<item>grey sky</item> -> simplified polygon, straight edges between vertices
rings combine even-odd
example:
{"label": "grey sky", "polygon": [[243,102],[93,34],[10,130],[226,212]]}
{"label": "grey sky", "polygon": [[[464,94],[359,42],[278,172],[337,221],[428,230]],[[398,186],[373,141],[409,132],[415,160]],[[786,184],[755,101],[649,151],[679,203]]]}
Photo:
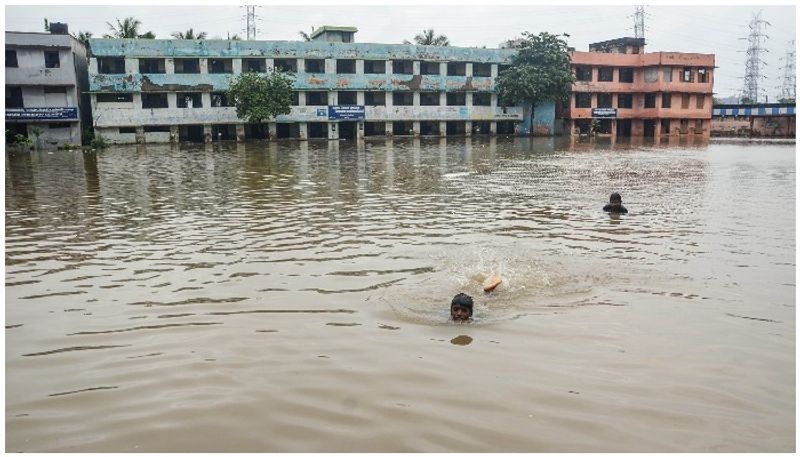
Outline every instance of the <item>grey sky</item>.
{"label": "grey sky", "polygon": [[[266,6],[258,8],[258,40],[299,40],[298,30],[310,31],[313,25],[350,25],[358,27],[357,42],[401,43],[426,27],[448,36],[453,45],[496,47],[501,41],[518,35],[520,31],[570,33],[569,44],[579,50],[588,50],[588,43],[624,36],[633,36],[633,6],[481,6],[468,4],[463,6]],[[738,39],[748,34],[747,24],[753,12],[762,11],[762,17],[769,22],[765,73],[769,78],[763,83],[771,101],[777,98],[782,75],[781,66],[790,40],[795,38],[795,6],[717,6],[697,7],[647,6],[646,33],[648,51],[678,51],[716,54],[717,70],[714,90],[721,97],[737,94],[742,87],[746,41]],[[143,31],[151,30],[160,38],[169,38],[170,33],[192,27],[197,31],[207,31],[210,37],[226,37],[229,32],[244,35],[244,7],[234,6],[6,6],[6,31],[42,31],[44,16],[53,21],[67,22],[72,32],[88,30],[100,37],[109,30],[104,22],[133,15],[143,22]]]}

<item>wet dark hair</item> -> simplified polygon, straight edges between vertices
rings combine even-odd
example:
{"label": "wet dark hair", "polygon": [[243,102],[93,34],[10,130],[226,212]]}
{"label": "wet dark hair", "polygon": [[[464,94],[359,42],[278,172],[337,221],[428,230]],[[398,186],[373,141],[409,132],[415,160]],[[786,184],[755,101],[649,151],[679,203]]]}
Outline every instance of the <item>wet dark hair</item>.
{"label": "wet dark hair", "polygon": [[615,192],[611,194],[609,201],[611,202],[618,201],[621,203],[622,201],[621,195],[619,193]]}
{"label": "wet dark hair", "polygon": [[451,302],[451,309],[456,306],[463,307],[469,309],[470,313],[472,313],[473,307],[473,301],[472,297],[464,293],[460,293],[455,295]]}

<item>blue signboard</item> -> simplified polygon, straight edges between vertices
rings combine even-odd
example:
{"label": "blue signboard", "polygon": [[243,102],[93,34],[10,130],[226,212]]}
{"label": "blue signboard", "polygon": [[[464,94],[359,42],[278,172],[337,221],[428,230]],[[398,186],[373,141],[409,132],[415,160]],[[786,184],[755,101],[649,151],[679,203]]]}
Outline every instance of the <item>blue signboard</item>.
{"label": "blue signboard", "polygon": [[336,105],[328,107],[328,118],[332,120],[360,120],[365,118],[365,105]]}
{"label": "blue signboard", "polygon": [[77,108],[61,107],[38,107],[34,108],[6,108],[6,120],[66,120],[78,118],[78,112]]}

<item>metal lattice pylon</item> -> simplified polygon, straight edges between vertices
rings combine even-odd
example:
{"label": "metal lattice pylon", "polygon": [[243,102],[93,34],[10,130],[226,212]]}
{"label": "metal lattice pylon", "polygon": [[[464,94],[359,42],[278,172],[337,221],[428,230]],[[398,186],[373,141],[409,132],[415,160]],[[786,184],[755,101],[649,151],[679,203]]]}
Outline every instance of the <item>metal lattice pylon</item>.
{"label": "metal lattice pylon", "polygon": [[644,38],[645,27],[644,23],[645,17],[644,6],[635,6],[634,21],[634,28],[635,38]]}
{"label": "metal lattice pylon", "polygon": [[247,13],[246,14],[246,30],[247,40],[256,40],[256,17],[255,10],[256,6],[246,6]]}
{"label": "metal lattice pylon", "polygon": [[767,65],[761,57],[763,53],[768,51],[764,46],[765,40],[769,38],[764,32],[766,26],[771,24],[761,18],[760,10],[751,20],[748,25],[750,32],[747,38],[740,38],[748,41],[748,47],[746,51],[747,58],[745,64],[744,86],[742,92],[742,98],[746,98],[755,103],[759,101],[761,95],[765,92],[763,87],[759,86],[761,80],[767,78],[762,72],[762,67]]}
{"label": "metal lattice pylon", "polygon": [[796,84],[795,61],[796,57],[795,46],[795,40],[788,41],[789,48],[783,60],[783,66],[782,68],[784,71],[782,79],[781,90],[779,99],[788,99],[795,100],[796,94]]}

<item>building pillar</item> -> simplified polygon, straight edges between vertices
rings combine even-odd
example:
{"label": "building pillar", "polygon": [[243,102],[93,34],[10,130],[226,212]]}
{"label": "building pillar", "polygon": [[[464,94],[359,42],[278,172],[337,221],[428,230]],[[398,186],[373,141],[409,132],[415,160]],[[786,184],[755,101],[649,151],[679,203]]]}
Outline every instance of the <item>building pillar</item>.
{"label": "building pillar", "polygon": [[338,92],[334,91],[329,91],[328,94],[328,105],[331,106],[338,105],[338,95],[337,97]]}
{"label": "building pillar", "polygon": [[392,92],[387,91],[384,96],[385,100],[386,114],[390,113],[393,106],[393,99]]}
{"label": "building pillar", "polygon": [[492,121],[489,123],[490,135],[495,136],[497,133],[497,123],[496,121]]}
{"label": "building pillar", "polygon": [[135,141],[137,144],[144,144],[145,142],[145,136],[144,127],[142,126],[137,126],[136,128]]}
{"label": "building pillar", "polygon": [[660,137],[661,133],[661,120],[659,119],[654,119],[654,137],[657,141]]}
{"label": "building pillar", "polygon": [[447,136],[447,130],[446,132],[447,126],[447,122],[445,121],[440,121],[439,124],[439,135],[442,136]]}
{"label": "building pillar", "polygon": [[[133,104],[135,109],[142,109],[142,94],[139,92],[134,92],[132,96]],[[168,102],[169,100],[169,95],[168,97]]]}
{"label": "building pillar", "polygon": [[168,59],[165,59],[165,70],[166,74],[173,74],[175,73],[174,68],[174,59],[170,58],[166,58]]}
{"label": "building pillar", "polygon": [[617,120],[618,119],[615,118],[611,119],[611,134],[612,138],[616,138],[617,134]]}
{"label": "building pillar", "polygon": [[299,133],[299,139],[303,140],[307,140],[308,138],[308,124],[304,122],[300,122],[302,123],[298,123]]}
{"label": "building pillar", "polygon": [[490,105],[492,108],[496,108],[498,105],[498,98],[497,94],[493,92],[490,96]]}
{"label": "building pillar", "polygon": [[393,133],[393,122],[389,121],[385,122],[385,135],[388,137],[392,137]]}
{"label": "building pillar", "polygon": [[385,61],[385,65],[386,73],[388,74],[392,74],[393,72],[393,61],[391,60],[387,60]]}
{"label": "building pillar", "polygon": [[365,124],[363,120],[357,122],[357,126],[356,137],[357,140],[363,140],[364,138],[364,130]]}
{"label": "building pillar", "polygon": [[590,107],[592,108],[596,108],[598,105],[598,95],[597,93],[593,93],[591,94],[591,98]]}
{"label": "building pillar", "polygon": [[179,141],[180,137],[180,133],[179,126],[175,125],[171,125],[170,128],[170,141],[171,143],[175,143]]}
{"label": "building pillar", "polygon": [[88,66],[88,73],[91,74],[97,74],[99,73],[98,66],[98,62],[96,57],[92,57],[89,59]]}
{"label": "building pillar", "polygon": [[491,64],[490,69],[492,78],[497,78],[499,74],[499,65],[497,64]]}
{"label": "building pillar", "polygon": [[421,62],[415,59],[412,63],[412,70],[413,68],[412,74],[415,75],[420,75],[421,73]]}
{"label": "building pillar", "polygon": [[442,106],[447,106],[447,96],[446,92],[440,92],[440,96],[439,105]]}
{"label": "building pillar", "polygon": [[271,140],[276,140],[277,138],[277,123],[275,122],[269,122],[268,124],[267,122],[268,132],[268,139]]}
{"label": "building pillar", "polygon": [[208,74],[208,59],[206,58],[200,58],[199,61],[199,66],[200,74]]}
{"label": "building pillar", "polygon": [[472,133],[472,121],[468,120],[466,121],[465,122],[465,136],[470,137],[471,137]]}
{"label": "building pillar", "polygon": [[238,74],[242,73],[243,64],[241,58],[233,58],[232,61],[232,70],[233,74]]}
{"label": "building pillar", "polygon": [[413,94],[413,106],[417,107],[420,106],[420,92],[418,91],[414,91]]}
{"label": "building pillar", "polygon": [[131,74],[139,74],[139,58],[125,58],[125,73],[130,75]]}
{"label": "building pillar", "polygon": [[204,142],[207,143],[211,143],[213,140],[213,133],[212,126],[208,124],[203,125]]}
{"label": "building pillar", "polygon": [[473,75],[473,63],[469,62],[465,64],[465,76],[468,77],[472,77]]}
{"label": "building pillar", "polygon": [[330,74],[335,74],[336,72],[336,59],[325,59],[325,73]]}
{"label": "building pillar", "polygon": [[274,71],[274,59],[268,58],[266,59],[265,60],[265,64],[266,70],[267,72],[271,72]]}
{"label": "building pillar", "polygon": [[357,99],[356,102],[357,105],[365,105],[365,95],[364,91],[357,91],[356,94]]}
{"label": "building pillar", "polygon": [[575,119],[569,119],[568,121],[569,131],[569,135],[571,136],[575,135],[575,130],[576,126]]}
{"label": "building pillar", "polygon": [[245,132],[245,128],[244,124],[236,124],[236,137],[237,141],[241,142],[245,141],[246,137]]}
{"label": "building pillar", "polygon": [[447,74],[447,62],[441,62],[440,64],[440,68],[439,73],[441,76],[446,76]]}
{"label": "building pillar", "polygon": [[167,95],[168,109],[173,109],[177,108],[177,93],[173,92],[168,92]]}
{"label": "building pillar", "polygon": [[364,74],[364,60],[362,59],[357,59],[355,62],[355,73],[358,74]]}
{"label": "building pillar", "polygon": [[336,122],[329,122],[327,123],[328,129],[328,139],[331,140],[337,140],[339,139],[339,135],[338,126]]}
{"label": "building pillar", "polygon": [[298,106],[306,106],[306,92],[302,91],[298,91]]}
{"label": "building pillar", "polygon": [[210,108],[211,106],[211,96],[210,92],[202,92],[201,95],[201,104],[203,108]]}
{"label": "building pillar", "polygon": [[412,130],[413,128],[413,136],[415,137],[419,137],[421,133],[421,128],[420,123],[419,121],[415,121],[414,120]]}
{"label": "building pillar", "polygon": [[296,65],[297,73],[305,73],[305,59],[301,58],[297,58],[296,61]]}

